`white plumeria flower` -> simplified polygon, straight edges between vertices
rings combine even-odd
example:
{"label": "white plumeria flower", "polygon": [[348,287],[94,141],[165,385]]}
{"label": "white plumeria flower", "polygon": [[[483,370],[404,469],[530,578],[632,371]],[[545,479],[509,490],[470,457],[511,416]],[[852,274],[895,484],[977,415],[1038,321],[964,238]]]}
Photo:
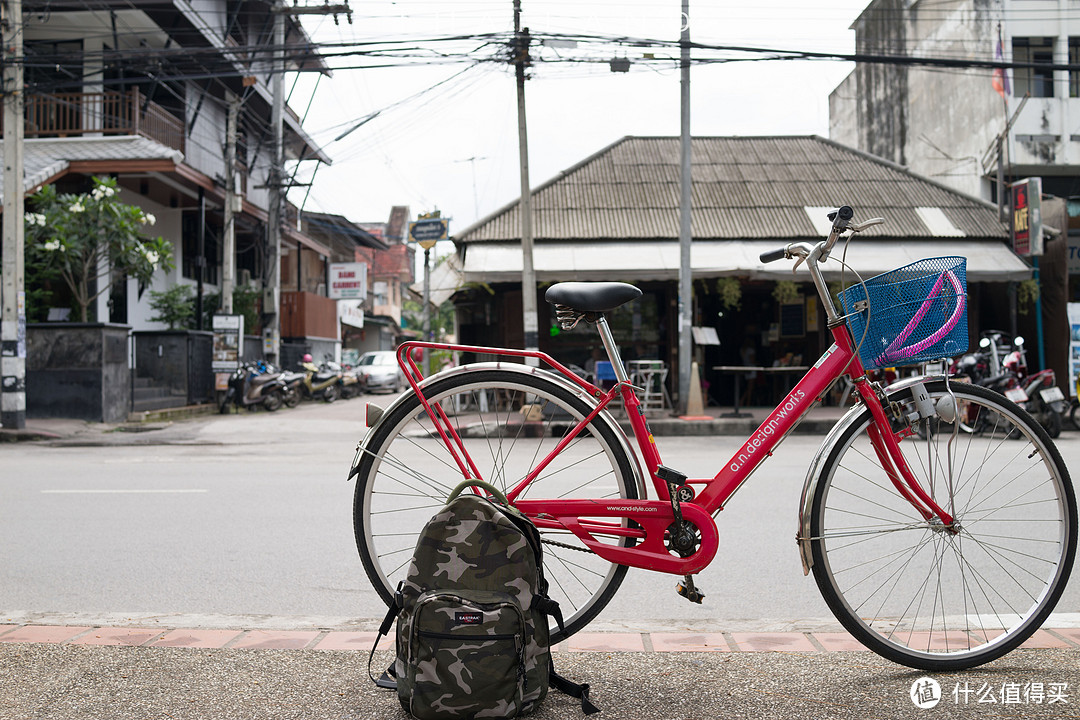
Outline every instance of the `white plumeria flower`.
{"label": "white plumeria flower", "polygon": [[151,251],[147,251],[145,254],[146,259],[150,264],[156,268],[157,264],[159,260],[159,256],[157,252]]}
{"label": "white plumeria flower", "polygon": [[152,226],[156,223],[156,217],[151,213],[144,213],[142,220],[143,223]]}
{"label": "white plumeria flower", "polygon": [[73,213],[81,213],[85,211],[85,207],[80,203],[82,202],[78,201],[69,206],[68,210]]}
{"label": "white plumeria flower", "polygon": [[106,198],[110,198],[116,194],[116,190],[110,186],[98,185],[92,192],[93,199],[99,200]]}
{"label": "white plumeria flower", "polygon": [[58,250],[61,246],[59,241],[54,239],[49,241],[45,242],[43,246],[45,250],[52,251]]}

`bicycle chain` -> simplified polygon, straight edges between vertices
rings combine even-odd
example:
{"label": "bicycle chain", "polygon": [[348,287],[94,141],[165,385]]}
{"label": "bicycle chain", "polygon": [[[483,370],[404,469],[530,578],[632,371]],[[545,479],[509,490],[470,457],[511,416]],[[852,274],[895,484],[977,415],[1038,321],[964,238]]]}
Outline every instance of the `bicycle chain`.
{"label": "bicycle chain", "polygon": [[582,552],[592,554],[596,554],[591,549],[574,546],[551,540],[541,538],[542,543]]}

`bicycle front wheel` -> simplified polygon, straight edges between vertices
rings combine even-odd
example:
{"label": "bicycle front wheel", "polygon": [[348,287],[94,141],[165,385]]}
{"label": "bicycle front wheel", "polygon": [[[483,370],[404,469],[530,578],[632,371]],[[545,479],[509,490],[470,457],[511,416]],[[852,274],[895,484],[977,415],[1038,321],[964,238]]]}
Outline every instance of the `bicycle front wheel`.
{"label": "bicycle front wheel", "polygon": [[[369,579],[387,604],[392,602],[397,582],[405,577],[421,528],[443,505],[463,475],[415,394],[393,408],[359,450],[357,484],[354,500],[354,527],[358,549]],[[426,398],[443,409],[483,479],[506,491],[527,475],[591,409],[584,400],[548,378],[515,371],[485,369],[450,376],[425,388]],[[634,467],[614,429],[596,419],[549,463],[521,496],[525,498],[638,498]],[[552,626],[552,643],[557,643],[587,624],[610,601],[628,569],[597,557],[571,533],[542,529],[544,574],[549,584],[549,596],[559,604],[565,620],[565,633]],[[634,541],[623,538],[611,544],[632,545]]]}
{"label": "bicycle front wheel", "polygon": [[838,438],[821,470],[811,507],[810,529],[815,579],[828,605],[846,629],[870,649],[900,664],[931,671],[964,669],[994,660],[1018,646],[1044,622],[1064,590],[1074,558],[1077,541],[1076,500],[1065,463],[1042,427],[1015,404],[987,388],[940,381],[925,384],[932,400],[946,411],[926,421],[922,439],[911,434],[899,446],[924,490],[957,522],[947,529],[936,517],[927,522],[898,492],[883,470],[867,435],[871,422],[868,410]]}

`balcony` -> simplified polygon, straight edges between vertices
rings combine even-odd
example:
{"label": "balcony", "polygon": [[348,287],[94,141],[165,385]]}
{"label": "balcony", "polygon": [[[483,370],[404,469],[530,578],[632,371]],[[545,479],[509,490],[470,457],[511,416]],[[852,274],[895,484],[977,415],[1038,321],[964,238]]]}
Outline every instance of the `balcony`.
{"label": "balcony", "polygon": [[336,339],[338,335],[337,301],[313,293],[296,291],[282,291],[281,296],[281,336],[286,338],[315,337]]}
{"label": "balcony", "polygon": [[185,134],[184,123],[160,106],[150,101],[136,88],[125,92],[109,91],[94,93],[66,93],[27,96],[25,110],[25,138],[69,137],[110,135],[140,135],[182,152],[185,148]]}

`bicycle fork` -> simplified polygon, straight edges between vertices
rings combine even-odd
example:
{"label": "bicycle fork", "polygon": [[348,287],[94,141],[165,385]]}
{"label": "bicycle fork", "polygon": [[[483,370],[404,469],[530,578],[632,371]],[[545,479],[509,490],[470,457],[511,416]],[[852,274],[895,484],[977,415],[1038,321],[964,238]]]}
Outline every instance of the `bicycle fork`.
{"label": "bicycle fork", "polygon": [[[863,376],[856,380],[856,387],[871,413],[873,420],[867,431],[873,448],[884,471],[897,491],[927,522],[940,521],[947,532],[958,533],[953,516],[940,507],[916,479],[899,447],[897,436],[886,413],[887,408],[896,415],[899,420],[906,421],[901,412],[892,406],[887,397]],[[926,395],[922,384],[918,383],[911,388],[913,400],[918,406],[917,392]]]}

